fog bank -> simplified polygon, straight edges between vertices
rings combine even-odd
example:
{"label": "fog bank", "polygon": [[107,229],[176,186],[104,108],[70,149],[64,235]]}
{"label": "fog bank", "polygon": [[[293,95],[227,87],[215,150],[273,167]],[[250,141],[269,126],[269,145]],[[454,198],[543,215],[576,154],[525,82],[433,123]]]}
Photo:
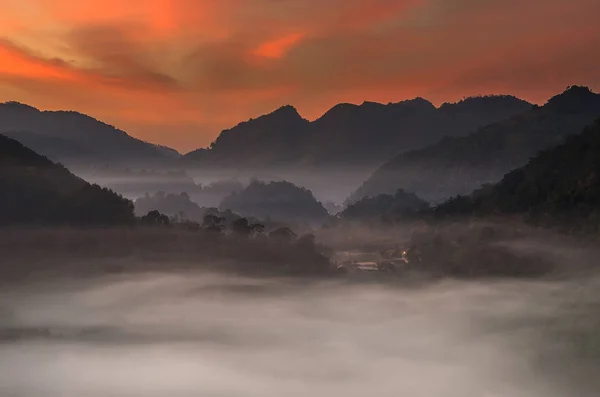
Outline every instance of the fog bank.
{"label": "fog bank", "polygon": [[486,396],[529,397],[595,396],[600,384],[598,366],[600,347],[597,335],[600,318],[596,305],[600,283],[596,280],[552,282],[468,282],[448,281],[421,287],[387,287],[376,284],[334,282],[312,283],[284,280],[261,280],[218,275],[186,274],[127,276],[4,287],[0,294],[0,396],[154,397],[223,396],[310,396],[477,397]]}

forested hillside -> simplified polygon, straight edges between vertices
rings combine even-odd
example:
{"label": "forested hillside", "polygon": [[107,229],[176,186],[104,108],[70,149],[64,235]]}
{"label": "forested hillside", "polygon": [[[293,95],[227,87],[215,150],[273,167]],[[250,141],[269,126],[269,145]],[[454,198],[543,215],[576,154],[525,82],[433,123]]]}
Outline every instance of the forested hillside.
{"label": "forested hillside", "polygon": [[522,214],[535,221],[573,225],[578,224],[597,229],[600,225],[600,118],[579,134],[570,136],[561,145],[540,152],[526,165],[506,174],[500,182],[477,191],[468,196],[456,197],[437,207],[435,211],[439,216],[461,214],[473,215],[508,214]]}
{"label": "forested hillside", "polygon": [[72,174],[65,168],[32,151],[13,139],[0,135],[0,225],[25,224],[37,225],[46,224],[101,225],[127,224],[133,222],[134,218],[132,203],[111,191],[88,183]]}
{"label": "forested hillside", "polygon": [[556,145],[569,135],[575,133],[600,116],[600,96],[585,87],[573,86],[563,93],[552,98],[543,106],[509,119],[480,128],[477,132],[464,137],[449,137],[432,146],[402,154],[389,161],[376,171],[350,198],[351,203],[364,197],[393,192],[400,188],[411,191],[429,201],[441,201],[458,194],[466,194],[486,183],[497,182],[507,172],[523,165],[540,150]]}

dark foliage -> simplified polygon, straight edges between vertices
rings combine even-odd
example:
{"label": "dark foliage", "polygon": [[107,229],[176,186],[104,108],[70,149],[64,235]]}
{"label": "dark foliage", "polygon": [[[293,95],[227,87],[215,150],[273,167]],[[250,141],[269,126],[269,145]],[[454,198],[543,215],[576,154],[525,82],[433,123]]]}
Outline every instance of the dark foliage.
{"label": "dark foliage", "polygon": [[505,173],[523,165],[538,151],[558,144],[567,136],[576,132],[600,116],[600,96],[583,87],[575,86],[549,100],[547,104],[506,120],[483,127],[473,134],[463,137],[448,137],[436,144],[419,150],[404,153],[393,158],[376,171],[350,198],[351,203],[363,197],[385,193],[389,194],[399,187],[415,192],[419,196],[431,201],[440,201],[459,194],[467,194],[483,184],[500,180]]}
{"label": "dark foliage", "polygon": [[233,222],[232,227],[232,232],[239,237],[243,237],[247,238],[251,237],[256,237],[260,236],[264,232],[265,226],[261,224],[251,224],[248,219],[244,218],[239,218]]}
{"label": "dark foliage", "polygon": [[32,151],[13,139],[0,135],[0,225],[19,224],[60,224],[83,225],[108,225],[132,223],[134,219],[132,203],[111,191],[96,185],[91,185],[72,174],[65,168]]}
{"label": "dark foliage", "polygon": [[445,277],[470,278],[483,277],[537,277],[551,272],[555,266],[552,262],[537,254],[516,253],[507,246],[499,243],[505,239],[522,239],[525,235],[519,235],[512,224],[508,231],[504,227],[462,223],[442,225],[413,234],[406,249],[409,258],[418,270],[434,276]]}
{"label": "dark foliage", "polygon": [[328,214],[324,207],[312,195],[311,191],[288,182],[274,182],[266,183],[259,181],[252,181],[248,187],[238,193],[234,193],[223,200],[220,205],[221,210],[229,209],[244,216],[251,216],[261,219],[286,220],[321,221],[327,218]]}
{"label": "dark foliage", "polygon": [[145,215],[141,217],[142,223],[151,226],[169,226],[170,222],[169,217],[163,214],[156,210],[152,210]]}
{"label": "dark foliage", "polygon": [[283,243],[287,243],[290,244],[297,239],[297,235],[290,229],[286,227],[282,227],[275,230],[269,233],[269,238]]}
{"label": "dark foliage", "polygon": [[225,224],[226,218],[222,217],[212,214],[204,215],[203,226],[204,229],[210,232],[218,233],[222,232],[225,228]]}
{"label": "dark foliage", "polygon": [[397,216],[408,213],[412,213],[429,208],[429,204],[412,193],[399,189],[393,196],[386,194],[364,198],[355,203],[350,205],[340,214],[342,219],[353,220],[382,219]]}
{"label": "dark foliage", "polygon": [[594,230],[600,226],[600,119],[579,134],[570,136],[561,144],[553,148],[542,151],[529,161],[527,165],[507,173],[499,183],[485,187],[468,196],[454,198],[436,208],[435,213],[439,215],[458,215],[524,214],[529,220],[544,223],[561,223],[572,226],[576,225],[590,227]]}

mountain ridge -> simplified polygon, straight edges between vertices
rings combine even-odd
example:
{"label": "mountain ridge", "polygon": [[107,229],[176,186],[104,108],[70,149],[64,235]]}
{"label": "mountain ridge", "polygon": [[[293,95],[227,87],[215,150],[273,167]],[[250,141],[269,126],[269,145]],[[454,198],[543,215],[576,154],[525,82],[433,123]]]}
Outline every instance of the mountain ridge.
{"label": "mountain ridge", "polygon": [[497,183],[478,190],[469,195],[455,197],[443,203],[433,210],[437,216],[459,215],[504,215],[523,214],[530,220],[541,223],[562,223],[571,227],[590,227],[597,231],[600,226],[600,157],[600,117],[580,132],[569,136],[560,144],[554,147],[541,151],[523,166],[509,172]]}
{"label": "mountain ridge", "polygon": [[0,134],[0,225],[24,225],[65,224],[85,226],[90,225],[106,225],[127,224],[134,221],[133,204],[129,201],[111,191],[89,183],[74,175],[66,168],[37,153],[15,140]]}
{"label": "mountain ridge", "polygon": [[405,152],[392,158],[375,171],[349,198],[349,202],[380,194],[390,194],[400,188],[410,190],[429,201],[439,201],[458,194],[466,194],[486,183],[497,181],[508,171],[523,165],[538,151],[559,143],[566,136],[581,129],[600,115],[600,95],[593,92],[588,87],[570,86],[564,92],[549,99],[545,105],[534,107],[529,111],[499,122],[482,127],[470,134],[462,137],[447,137],[436,143],[417,150]]}
{"label": "mountain ridge", "polygon": [[[0,103],[0,133],[6,134],[38,152],[60,162],[69,163],[79,162],[84,164],[90,161],[116,163],[132,163],[132,158],[141,162],[163,162],[179,157],[171,148],[147,142],[129,135],[125,131],[86,114],[70,110],[41,110],[30,105],[12,101]],[[83,153],[79,155],[74,152],[66,158],[61,155],[65,151],[69,152],[69,146],[78,146]]]}
{"label": "mountain ridge", "polygon": [[[257,118],[252,118],[222,132],[209,147],[197,149],[184,155],[184,159],[191,165],[202,167],[225,166],[244,168],[248,166],[256,167],[287,166],[346,164],[378,165],[397,152],[436,141],[446,134],[463,134],[481,125],[516,114],[531,108],[532,104],[509,95],[468,97],[456,103],[446,103],[436,107],[430,102],[420,97],[398,102],[385,104],[366,101],[359,105],[347,103],[336,104],[313,122],[303,118],[293,106],[286,105]],[[471,111],[472,105],[477,103],[488,112]],[[239,156],[235,163],[226,157]]]}

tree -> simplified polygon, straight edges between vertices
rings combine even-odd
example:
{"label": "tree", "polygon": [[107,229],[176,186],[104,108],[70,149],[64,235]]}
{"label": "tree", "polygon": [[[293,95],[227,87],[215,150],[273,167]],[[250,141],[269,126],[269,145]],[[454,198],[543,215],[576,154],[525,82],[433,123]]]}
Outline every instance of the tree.
{"label": "tree", "polygon": [[296,241],[297,236],[292,230],[286,227],[282,227],[282,228],[277,229],[269,233],[269,239],[270,239],[284,243],[291,244],[295,239]]}
{"label": "tree", "polygon": [[156,210],[154,210],[149,212],[141,218],[143,222],[150,225],[167,226],[170,224],[169,218],[165,215]]}
{"label": "tree", "polygon": [[263,235],[265,228],[266,227],[262,224],[257,223],[251,225],[252,231],[252,237],[254,237],[255,238]]}
{"label": "tree", "polygon": [[222,232],[225,226],[224,227],[225,218],[216,215],[210,214],[205,216],[204,215],[203,228],[208,231],[218,233]]}
{"label": "tree", "polygon": [[253,230],[253,228],[249,223],[247,219],[242,217],[234,221],[232,225],[232,230],[234,234],[245,238],[249,237]]}

